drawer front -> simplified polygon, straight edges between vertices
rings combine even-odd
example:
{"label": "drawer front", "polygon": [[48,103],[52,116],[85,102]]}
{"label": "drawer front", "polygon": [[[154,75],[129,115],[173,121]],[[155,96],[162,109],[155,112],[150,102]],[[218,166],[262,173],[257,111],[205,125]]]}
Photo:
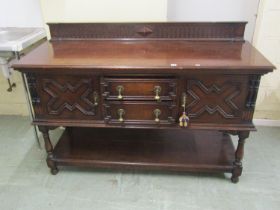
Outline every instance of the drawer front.
{"label": "drawer front", "polygon": [[187,79],[186,84],[185,92],[187,96],[186,105],[186,109],[187,113],[190,118],[190,122],[222,124],[227,123],[238,123],[244,121],[244,111],[246,104],[246,100],[248,93],[248,82],[249,84],[248,76],[219,75],[215,75],[205,76],[200,75],[199,77],[192,76],[191,78]]}
{"label": "drawer front", "polygon": [[103,82],[101,83],[103,96],[106,100],[147,100],[156,101],[173,100],[176,96],[176,80],[171,78],[132,78],[110,78],[106,77],[108,78],[104,78]]}
{"label": "drawer front", "polygon": [[171,102],[163,102],[159,103],[149,102],[124,102],[112,101],[105,104],[105,112],[104,114],[106,123],[129,124],[150,124],[154,125],[159,124],[174,124],[176,116],[176,105]]}
{"label": "drawer front", "polygon": [[35,119],[42,119],[87,120],[92,120],[101,119],[101,112],[99,84],[98,78],[94,77],[62,75],[48,75],[42,74],[38,75],[29,73],[26,76],[35,113]]}

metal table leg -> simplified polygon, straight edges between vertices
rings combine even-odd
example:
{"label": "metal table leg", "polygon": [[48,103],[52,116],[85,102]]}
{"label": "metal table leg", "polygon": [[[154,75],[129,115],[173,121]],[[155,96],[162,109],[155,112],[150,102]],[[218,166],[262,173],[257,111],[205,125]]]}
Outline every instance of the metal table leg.
{"label": "metal table leg", "polygon": [[[27,81],[24,73],[21,73],[24,86],[25,93],[28,104],[29,115],[32,121],[34,120],[34,114],[31,100],[29,92],[27,85]],[[38,134],[37,126],[33,125],[34,135],[36,140],[38,144],[38,146],[41,150],[42,148]]]}

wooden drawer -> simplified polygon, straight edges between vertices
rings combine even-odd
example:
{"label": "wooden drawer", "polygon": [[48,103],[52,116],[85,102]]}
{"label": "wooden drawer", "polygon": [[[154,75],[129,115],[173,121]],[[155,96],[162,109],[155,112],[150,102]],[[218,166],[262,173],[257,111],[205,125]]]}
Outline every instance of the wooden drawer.
{"label": "wooden drawer", "polygon": [[[174,100],[176,96],[176,79],[172,78],[134,78],[136,77],[128,78],[129,77],[123,78],[113,78],[105,77],[101,85],[103,95],[105,100],[144,100],[159,101],[163,101]],[[154,97],[158,96],[159,100]]]}
{"label": "wooden drawer", "polygon": [[[114,101],[104,104],[104,110],[105,121],[108,123],[131,124],[174,124],[176,116],[176,105],[172,102],[163,102],[159,103],[153,102],[135,102],[131,101],[123,102]],[[156,113],[158,113],[158,117],[156,117]],[[123,117],[123,121],[119,120]],[[158,120],[155,119],[158,118]]]}

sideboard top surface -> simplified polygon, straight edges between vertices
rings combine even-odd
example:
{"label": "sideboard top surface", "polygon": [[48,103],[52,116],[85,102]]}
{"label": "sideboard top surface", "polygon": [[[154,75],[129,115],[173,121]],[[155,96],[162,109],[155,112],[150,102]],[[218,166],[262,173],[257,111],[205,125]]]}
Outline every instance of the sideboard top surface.
{"label": "sideboard top surface", "polygon": [[246,23],[242,22],[206,23],[182,23],[67,23],[49,24],[51,35],[51,41],[47,41],[17,62],[12,67],[21,70],[43,70],[51,71],[54,69],[63,69],[63,71],[71,69],[81,69],[85,71],[114,70],[118,70],[133,73],[138,69],[153,73],[157,73],[161,70],[168,70],[164,72],[182,73],[189,71],[199,72],[200,71],[206,72],[223,71],[227,73],[267,73],[275,68],[269,61],[248,42],[244,41],[243,37]]}
{"label": "sideboard top surface", "polygon": [[12,66],[19,69],[28,69],[45,68],[51,71],[52,68],[68,68],[91,69],[174,69],[181,71],[191,69],[191,70],[204,69],[205,71],[213,69],[220,69],[237,70],[244,69],[244,71],[256,71],[260,70],[271,71],[274,67],[271,63],[248,42],[196,41],[141,41],[143,40],[131,41],[87,40],[65,41],[61,41],[45,42]]}

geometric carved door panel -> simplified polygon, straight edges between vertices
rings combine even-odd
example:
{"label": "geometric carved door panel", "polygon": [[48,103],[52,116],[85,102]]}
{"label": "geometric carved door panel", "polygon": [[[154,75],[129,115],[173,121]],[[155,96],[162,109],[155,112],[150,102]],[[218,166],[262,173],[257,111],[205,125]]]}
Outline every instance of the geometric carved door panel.
{"label": "geometric carved door panel", "polygon": [[98,118],[100,114],[99,107],[99,86],[98,79],[94,77],[84,76],[65,76],[45,75],[41,75],[38,77],[39,91],[39,95],[42,106],[40,108],[39,115],[44,115],[44,117],[55,119],[57,118],[62,119],[94,119]]}
{"label": "geometric carved door panel", "polygon": [[234,123],[238,122],[242,120],[242,115],[246,98],[247,91],[247,82],[246,78],[237,76],[214,76],[209,76],[194,78],[187,79],[186,83],[187,103],[186,110],[188,115],[191,119],[191,122],[226,123]]}

